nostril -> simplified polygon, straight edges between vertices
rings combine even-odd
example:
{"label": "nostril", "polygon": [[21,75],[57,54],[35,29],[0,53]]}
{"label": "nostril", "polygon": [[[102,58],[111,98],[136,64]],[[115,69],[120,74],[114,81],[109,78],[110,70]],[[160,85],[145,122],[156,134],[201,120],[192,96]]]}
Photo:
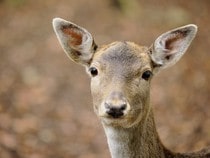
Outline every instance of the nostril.
{"label": "nostril", "polygon": [[122,104],[120,107],[120,110],[123,111],[126,109],[127,105],[126,104]]}

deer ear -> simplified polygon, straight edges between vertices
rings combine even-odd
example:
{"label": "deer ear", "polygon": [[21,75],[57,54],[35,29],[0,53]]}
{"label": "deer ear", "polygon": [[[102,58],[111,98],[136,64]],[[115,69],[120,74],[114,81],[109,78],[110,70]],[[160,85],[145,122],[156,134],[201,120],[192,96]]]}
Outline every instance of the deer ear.
{"label": "deer ear", "polygon": [[53,21],[53,27],[59,41],[62,47],[69,58],[75,62],[80,64],[88,66],[90,63],[92,59],[94,53],[97,48],[97,46],[94,42],[92,35],[85,29],[73,23],[60,18],[54,18]]}
{"label": "deer ear", "polygon": [[188,24],[190,25],[183,26],[167,32],[159,36],[155,41],[149,52],[152,60],[154,64],[158,68],[165,68],[174,65],[182,56],[186,51],[190,44],[194,38],[197,32],[197,26],[193,24]]}

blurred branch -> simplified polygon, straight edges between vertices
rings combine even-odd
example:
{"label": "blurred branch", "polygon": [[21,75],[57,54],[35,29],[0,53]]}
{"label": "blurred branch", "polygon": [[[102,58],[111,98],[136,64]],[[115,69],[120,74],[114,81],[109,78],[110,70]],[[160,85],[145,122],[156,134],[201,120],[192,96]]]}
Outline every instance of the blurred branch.
{"label": "blurred branch", "polygon": [[[1,152],[1,148],[5,150],[3,151],[8,151],[8,152],[11,156],[13,158],[21,158],[21,157],[17,151],[13,149],[9,149],[11,148],[4,146],[6,145],[0,144],[0,150]],[[0,156],[1,156],[1,155],[0,154]]]}

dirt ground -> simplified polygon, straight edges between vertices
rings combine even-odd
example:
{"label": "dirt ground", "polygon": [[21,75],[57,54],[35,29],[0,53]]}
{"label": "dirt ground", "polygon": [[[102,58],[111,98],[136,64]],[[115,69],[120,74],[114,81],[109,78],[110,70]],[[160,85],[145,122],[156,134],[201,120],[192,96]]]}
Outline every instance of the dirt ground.
{"label": "dirt ground", "polygon": [[86,28],[93,34],[98,45],[109,43],[116,40],[124,40],[133,41],[141,45],[149,45],[162,33],[179,26],[191,23],[197,24],[199,28],[198,34],[187,53],[177,65],[160,73],[152,82],[151,100],[154,107],[155,115],[158,131],[163,142],[169,149],[180,152],[198,150],[210,144],[210,53],[209,49],[210,43],[210,0],[199,1],[195,0],[187,1],[178,0],[174,1],[158,0],[133,0],[129,1],[121,0],[62,0],[58,1],[54,0],[45,1],[41,0],[0,0],[0,158],[109,158],[110,156],[102,126],[93,111],[89,85],[89,78],[85,73],[84,69],[70,61],[63,52],[54,34],[51,22],[53,17],[61,17],[74,22]]}

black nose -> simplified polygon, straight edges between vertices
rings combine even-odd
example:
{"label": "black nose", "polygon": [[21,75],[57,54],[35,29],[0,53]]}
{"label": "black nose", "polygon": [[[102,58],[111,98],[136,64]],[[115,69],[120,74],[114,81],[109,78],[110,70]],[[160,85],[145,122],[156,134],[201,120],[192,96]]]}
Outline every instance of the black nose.
{"label": "black nose", "polygon": [[124,112],[127,106],[125,103],[117,106],[111,105],[113,104],[105,103],[106,113],[110,116],[114,118],[119,118],[124,115]]}

